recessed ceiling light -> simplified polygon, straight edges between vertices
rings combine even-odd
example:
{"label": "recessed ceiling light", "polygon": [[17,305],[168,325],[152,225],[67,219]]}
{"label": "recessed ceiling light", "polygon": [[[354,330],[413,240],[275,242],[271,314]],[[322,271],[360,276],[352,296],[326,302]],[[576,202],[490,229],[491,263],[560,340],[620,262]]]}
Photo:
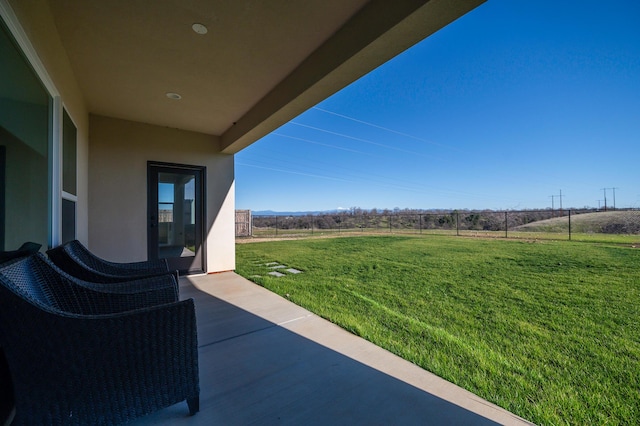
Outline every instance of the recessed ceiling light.
{"label": "recessed ceiling light", "polygon": [[192,26],[193,31],[201,35],[207,34],[208,30],[206,26],[202,24],[198,23],[194,23]]}
{"label": "recessed ceiling light", "polygon": [[172,92],[168,92],[167,94],[166,92],[166,97],[170,99],[179,100],[183,97],[180,94]]}

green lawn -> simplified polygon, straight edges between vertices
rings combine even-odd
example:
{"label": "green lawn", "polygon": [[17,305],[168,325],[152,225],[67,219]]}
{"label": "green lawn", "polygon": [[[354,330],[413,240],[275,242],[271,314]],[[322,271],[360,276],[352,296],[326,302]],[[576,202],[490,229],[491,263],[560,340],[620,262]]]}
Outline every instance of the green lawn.
{"label": "green lawn", "polygon": [[[366,236],[323,239],[263,242],[237,245],[237,272],[298,304],[464,388],[537,424],[640,424],[640,250],[631,246],[551,241],[535,242],[431,236]],[[277,262],[305,272],[277,278],[268,275],[267,262]]]}
{"label": "green lawn", "polygon": [[[407,235],[424,236],[435,235],[458,236],[480,238],[494,238],[505,239],[505,231],[466,230],[420,229],[395,229],[391,230],[382,228],[360,228],[319,230],[315,229],[293,229],[283,230],[253,228],[252,238],[305,238],[323,236],[346,236],[355,235],[359,236],[368,235]],[[576,242],[596,242],[614,244],[640,245],[640,234],[616,234],[589,232],[572,232],[570,239],[568,231],[545,231],[542,227],[536,228],[531,227],[526,230],[510,230],[506,233],[506,237],[510,239],[539,240],[570,240]]]}

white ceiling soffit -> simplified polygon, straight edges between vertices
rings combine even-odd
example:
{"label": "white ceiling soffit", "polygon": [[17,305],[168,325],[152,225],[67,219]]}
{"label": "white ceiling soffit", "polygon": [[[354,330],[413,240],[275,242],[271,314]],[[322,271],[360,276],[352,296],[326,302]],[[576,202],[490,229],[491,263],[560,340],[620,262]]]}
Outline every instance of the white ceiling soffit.
{"label": "white ceiling soffit", "polygon": [[221,150],[226,153],[237,152],[482,3],[485,0],[267,0],[49,0],[50,6],[62,41],[91,113],[152,124],[189,130],[218,136]]}

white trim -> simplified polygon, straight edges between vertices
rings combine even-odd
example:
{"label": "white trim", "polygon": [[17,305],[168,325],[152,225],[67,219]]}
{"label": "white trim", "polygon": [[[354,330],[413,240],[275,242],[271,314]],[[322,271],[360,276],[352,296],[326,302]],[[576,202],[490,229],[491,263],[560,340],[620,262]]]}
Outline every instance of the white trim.
{"label": "white trim", "polygon": [[55,247],[60,244],[61,240],[62,216],[62,199],[61,201],[62,184],[61,180],[62,168],[61,144],[62,138],[62,103],[60,97],[58,96],[53,98],[52,114],[51,139],[50,149],[49,149],[51,169],[50,183],[51,197],[51,210],[49,243],[51,247]]}
{"label": "white trim", "polygon": [[78,197],[65,191],[61,191],[61,199],[69,200],[70,201],[76,202],[78,201]]}

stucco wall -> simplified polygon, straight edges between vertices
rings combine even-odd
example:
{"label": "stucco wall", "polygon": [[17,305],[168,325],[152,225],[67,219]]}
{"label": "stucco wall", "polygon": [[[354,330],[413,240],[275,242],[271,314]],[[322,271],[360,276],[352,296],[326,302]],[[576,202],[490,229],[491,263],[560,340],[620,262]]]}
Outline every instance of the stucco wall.
{"label": "stucco wall", "polygon": [[134,261],[147,259],[147,161],[175,163],[206,167],[206,218],[205,239],[207,260],[206,265],[207,272],[235,270],[234,157],[218,153],[218,141],[214,136],[99,116],[91,114],[89,141],[89,248],[98,255],[113,261]]}
{"label": "stucco wall", "polygon": [[90,117],[82,95],[57,32],[47,0],[0,0],[11,8],[62,102],[78,130],[77,161],[77,238],[100,256],[116,261],[144,260],[147,256],[146,229],[146,164],[147,160],[207,166],[206,230],[207,272],[235,270],[234,214],[234,160],[232,155],[219,154],[219,141],[212,136],[97,116]]}

